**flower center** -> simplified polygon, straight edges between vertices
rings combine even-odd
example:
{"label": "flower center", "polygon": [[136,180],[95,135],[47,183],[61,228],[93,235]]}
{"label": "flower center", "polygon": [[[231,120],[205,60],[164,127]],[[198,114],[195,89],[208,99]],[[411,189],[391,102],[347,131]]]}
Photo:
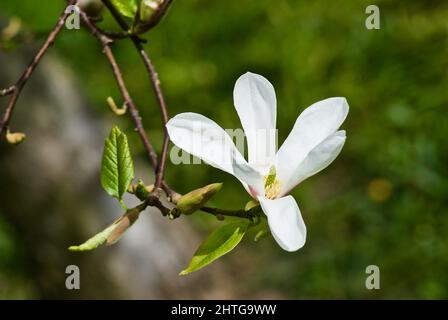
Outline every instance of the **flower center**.
{"label": "flower center", "polygon": [[281,183],[280,181],[276,179],[276,170],[275,166],[271,166],[270,171],[269,169],[269,174],[264,177],[265,197],[269,199],[275,199],[278,195],[280,193]]}

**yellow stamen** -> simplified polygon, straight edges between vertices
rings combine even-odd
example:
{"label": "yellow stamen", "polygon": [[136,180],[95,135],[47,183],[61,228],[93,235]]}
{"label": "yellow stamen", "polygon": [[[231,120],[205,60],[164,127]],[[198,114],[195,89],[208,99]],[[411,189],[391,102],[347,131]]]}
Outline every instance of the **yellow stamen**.
{"label": "yellow stamen", "polygon": [[264,177],[265,191],[265,197],[269,199],[275,199],[278,195],[280,193],[281,183],[280,181],[276,179],[276,170],[275,166],[272,166],[269,171],[269,174]]}
{"label": "yellow stamen", "polygon": [[277,180],[274,183],[265,188],[265,197],[269,199],[274,199],[277,197],[280,192],[281,183]]}

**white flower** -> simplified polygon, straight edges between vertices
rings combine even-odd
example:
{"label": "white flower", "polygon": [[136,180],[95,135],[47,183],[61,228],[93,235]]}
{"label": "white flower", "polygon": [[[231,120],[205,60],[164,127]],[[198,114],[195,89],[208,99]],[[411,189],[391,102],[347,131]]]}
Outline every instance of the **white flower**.
{"label": "white flower", "polygon": [[[345,98],[329,98],[318,102],[305,109],[297,119],[291,132],[277,153],[275,142],[276,116],[276,97],[274,89],[270,82],[262,76],[247,72],[237,80],[234,90],[234,103],[247,139],[248,149],[248,162],[238,151],[229,135],[213,121],[199,114],[193,113],[182,113],[171,119],[166,126],[173,144],[213,166],[234,175],[243,185],[252,197],[258,201],[267,218],[273,237],[284,250],[295,251],[302,247],[306,240],[306,227],[295,199],[287,193],[302,181],[327,167],[339,154],[347,137],[344,130],[337,131],[347,116],[349,108]],[[269,134],[258,134],[264,132]]]}

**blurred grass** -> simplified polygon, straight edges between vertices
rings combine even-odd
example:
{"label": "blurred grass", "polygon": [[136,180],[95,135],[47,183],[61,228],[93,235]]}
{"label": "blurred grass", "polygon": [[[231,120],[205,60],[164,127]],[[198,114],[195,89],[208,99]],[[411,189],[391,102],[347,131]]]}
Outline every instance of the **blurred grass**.
{"label": "blurred grass", "polygon": [[[199,112],[213,119],[227,129],[240,126],[232,101],[233,85],[238,76],[247,71],[263,74],[273,83],[277,91],[279,139],[283,142],[300,111],[312,103],[330,96],[346,96],[351,108],[345,126],[348,137],[346,146],[337,160],[323,172],[300,185],[294,192],[308,227],[308,244],[299,252],[288,255],[268,240],[238,248],[228,260],[242,265],[234,277],[252,291],[273,290],[291,298],[448,298],[448,203],[448,158],[447,147],[448,125],[448,1],[376,1],[381,11],[381,29],[369,31],[364,26],[366,1],[230,1],[175,1],[167,18],[158,28],[148,34],[148,50],[159,72],[171,115],[186,111]],[[64,31],[53,50],[77,71],[80,85],[94,103],[97,113],[106,113],[105,98],[110,95],[118,98],[117,89],[97,42],[84,31]],[[129,87],[140,109],[150,136],[159,149],[162,135],[158,110],[146,74],[132,45],[118,42],[113,48],[126,74]],[[222,180],[226,185],[212,205],[239,208],[249,199],[239,183],[227,175],[207,166],[175,166],[168,164],[167,181],[181,192]],[[44,32],[50,29],[63,5],[52,0],[1,1],[1,15],[20,17],[29,31]],[[372,263],[381,268],[381,290],[373,292],[365,289],[365,267]],[[137,137],[130,135],[133,149],[143,154]],[[4,234],[0,232],[0,247],[9,246]],[[105,27],[113,27],[111,20],[106,18]],[[241,258],[242,253],[250,253],[249,258]],[[9,259],[2,254],[0,264]]]}

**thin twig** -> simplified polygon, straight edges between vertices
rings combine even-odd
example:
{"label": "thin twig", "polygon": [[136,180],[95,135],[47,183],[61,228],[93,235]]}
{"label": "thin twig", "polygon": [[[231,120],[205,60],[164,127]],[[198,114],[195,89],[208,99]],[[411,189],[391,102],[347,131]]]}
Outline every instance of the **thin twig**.
{"label": "thin twig", "polygon": [[145,204],[148,206],[156,207],[161,212],[163,216],[166,216],[170,214],[171,210],[163,205],[158,196],[152,195],[151,195],[145,200],[144,204]]}
{"label": "thin twig", "polygon": [[[103,47],[103,51],[109,62],[121,93],[126,104],[130,110],[130,114],[139,135],[144,145],[151,163],[157,175],[156,180],[155,191],[161,186],[169,197],[176,192],[169,187],[163,177],[169,139],[165,126],[168,120],[167,108],[157,73],[149,57],[141,44],[143,40],[136,36],[130,36],[140,55],[147,69],[161,110],[163,123],[165,130],[165,136],[162,150],[160,163],[158,165],[157,156],[152,145],[147,136],[137,109],[130,95],[123,78],[122,73],[109,45],[114,41],[95,26],[85,12],[80,9],[80,15],[85,25],[99,41]],[[14,86],[0,90],[0,96],[12,95],[10,99],[0,124],[0,135],[8,125],[11,119],[12,113],[23,88],[39,63],[62,29],[65,21],[69,14],[66,8],[59,18],[57,23],[48,36],[46,41],[26,69]],[[259,216],[260,210],[255,208],[248,211],[242,210],[229,210],[206,207],[202,207],[202,211],[213,215],[220,219],[224,216],[228,216],[244,218],[251,220],[255,217]],[[163,205],[159,198],[160,194],[151,194],[145,201],[138,206],[138,210],[142,211],[148,206],[157,207],[164,216],[170,215],[173,218],[178,218],[181,214],[174,209],[170,209]],[[127,29],[127,24],[119,15],[117,20],[123,29]],[[74,5],[78,0],[68,0],[68,6]],[[107,4],[107,0],[103,0]]]}
{"label": "thin twig", "polygon": [[232,210],[215,208],[207,207],[202,207],[200,210],[207,213],[211,214],[217,217],[218,219],[224,216],[226,216],[244,218],[248,219],[252,221],[255,217],[260,216],[261,210],[262,209],[258,206],[252,209],[248,210]]}
{"label": "thin twig", "polygon": [[70,14],[70,10],[67,10],[68,6],[74,5],[78,0],[69,0],[67,6],[61,14],[56,24],[48,36],[46,40],[42,46],[19,79],[15,85],[2,91],[1,97],[2,96],[10,94],[11,95],[4,113],[0,122],[0,135],[4,132],[10,121],[16,104],[24,86],[33,73],[35,69],[49,48],[54,42],[56,38],[62,29],[64,25],[66,19]]}
{"label": "thin twig", "polygon": [[12,94],[14,91],[16,87],[15,85],[14,85],[7,88],[0,90],[0,97],[1,97]]}
{"label": "thin twig", "polygon": [[[89,18],[91,22],[95,23],[96,28],[103,34],[113,40],[120,40],[132,37],[134,37],[136,36],[124,30],[120,31],[113,31],[100,28],[96,23],[97,22],[91,19],[93,18]],[[148,41],[147,40],[140,38],[137,39],[142,43],[146,43]]]}
{"label": "thin twig", "polygon": [[[200,209],[202,212],[210,214],[214,216],[219,220],[224,220],[225,217],[235,217],[244,219],[248,219],[249,221],[253,222],[255,218],[261,218],[261,207],[257,206],[249,210],[233,210],[223,209],[208,207],[203,207]],[[149,206],[157,208],[161,212],[163,216],[168,216],[172,219],[177,219],[182,215],[179,209],[175,208],[171,209],[165,206],[160,200],[158,195],[151,194],[148,198],[137,207],[141,213],[143,211]]]}
{"label": "thin twig", "polygon": [[[150,77],[153,89],[156,95],[162,115],[164,129],[165,135],[159,164],[156,171],[156,184],[155,182],[156,189],[161,186],[169,197],[175,193],[164,180],[164,169],[168,151],[169,139],[166,128],[166,124],[168,121],[168,114],[163,92],[160,85],[160,81],[158,75],[152,62],[144,48],[143,48],[141,39],[135,35],[131,35],[130,38],[138,51],[142,59]],[[213,215],[219,218],[223,216],[231,216],[245,218],[252,220],[253,216],[246,211],[242,210],[226,210],[208,207],[204,207],[200,209],[205,212]],[[129,26],[128,24],[112,4],[109,0],[102,0],[102,1],[124,32],[125,31],[129,31]]]}
{"label": "thin twig", "polygon": [[144,145],[153,168],[157,168],[157,156],[152,145],[147,136],[137,109],[130,95],[123,78],[122,73],[117,63],[113,53],[110,47],[112,40],[100,32],[83,11],[79,11],[83,22],[91,32],[99,41],[103,47],[103,51],[109,62],[112,68],[114,76],[124,100],[129,109],[131,117],[134,123],[136,131],[137,131]]}
{"label": "thin twig", "polygon": [[105,34],[105,35],[114,40],[123,39],[127,38],[131,35],[129,33],[124,31],[120,32],[116,32],[107,30],[101,29],[101,33]]}
{"label": "thin twig", "polygon": [[165,166],[167,158],[168,149],[169,143],[169,136],[167,130],[166,125],[168,121],[168,115],[167,108],[163,93],[160,85],[160,81],[157,73],[154,66],[151,61],[148,55],[142,46],[142,44],[133,39],[133,42],[137,49],[138,49],[150,76],[152,85],[158,101],[162,116],[163,125],[164,131],[164,140],[158,167],[157,168],[157,173],[155,185],[158,189],[163,182]]}
{"label": "thin twig", "polygon": [[[163,124],[165,129],[165,137],[159,164],[155,166],[157,177],[156,176],[155,190],[157,191],[158,187],[162,187],[167,194],[169,196],[175,193],[164,180],[163,175],[169,141],[169,137],[166,130],[166,124],[168,121],[168,115],[167,108],[157,73],[148,55],[141,44],[143,40],[132,34],[129,38],[132,40],[140,55],[150,76],[152,86],[157,98],[162,115]],[[237,217],[251,220],[260,215],[260,208],[258,207],[248,210],[230,210],[207,207],[199,209],[206,213],[211,214],[219,219],[223,219],[224,216]],[[105,35],[89,21],[89,27],[97,38],[103,43],[103,47],[109,60],[115,61],[109,46],[111,40]],[[157,194],[151,194],[142,205],[143,207],[150,206],[158,208],[164,216],[169,215],[173,211],[162,204]],[[127,23],[115,9],[109,0],[103,0],[103,2],[109,10],[121,28],[125,31],[129,30]],[[177,214],[172,217],[174,218],[181,216]],[[105,43],[101,38],[108,39]],[[116,76],[121,77],[120,71]],[[88,20],[87,15],[83,18]]]}
{"label": "thin twig", "polygon": [[[161,87],[159,78],[155,68],[149,56],[142,45],[142,40],[137,36],[131,34],[130,38],[138,51],[140,56],[141,57],[150,77],[152,87],[154,91],[161,111],[164,130],[164,139],[160,159],[156,171],[156,180],[155,185],[156,189],[162,186],[167,194],[171,191],[164,181],[164,174],[167,157],[169,142],[169,138],[166,127],[166,123],[168,122],[168,115],[167,108],[163,92]],[[109,0],[103,0],[103,2],[114,18],[123,30],[127,32],[129,29],[129,25],[123,18]]]}

